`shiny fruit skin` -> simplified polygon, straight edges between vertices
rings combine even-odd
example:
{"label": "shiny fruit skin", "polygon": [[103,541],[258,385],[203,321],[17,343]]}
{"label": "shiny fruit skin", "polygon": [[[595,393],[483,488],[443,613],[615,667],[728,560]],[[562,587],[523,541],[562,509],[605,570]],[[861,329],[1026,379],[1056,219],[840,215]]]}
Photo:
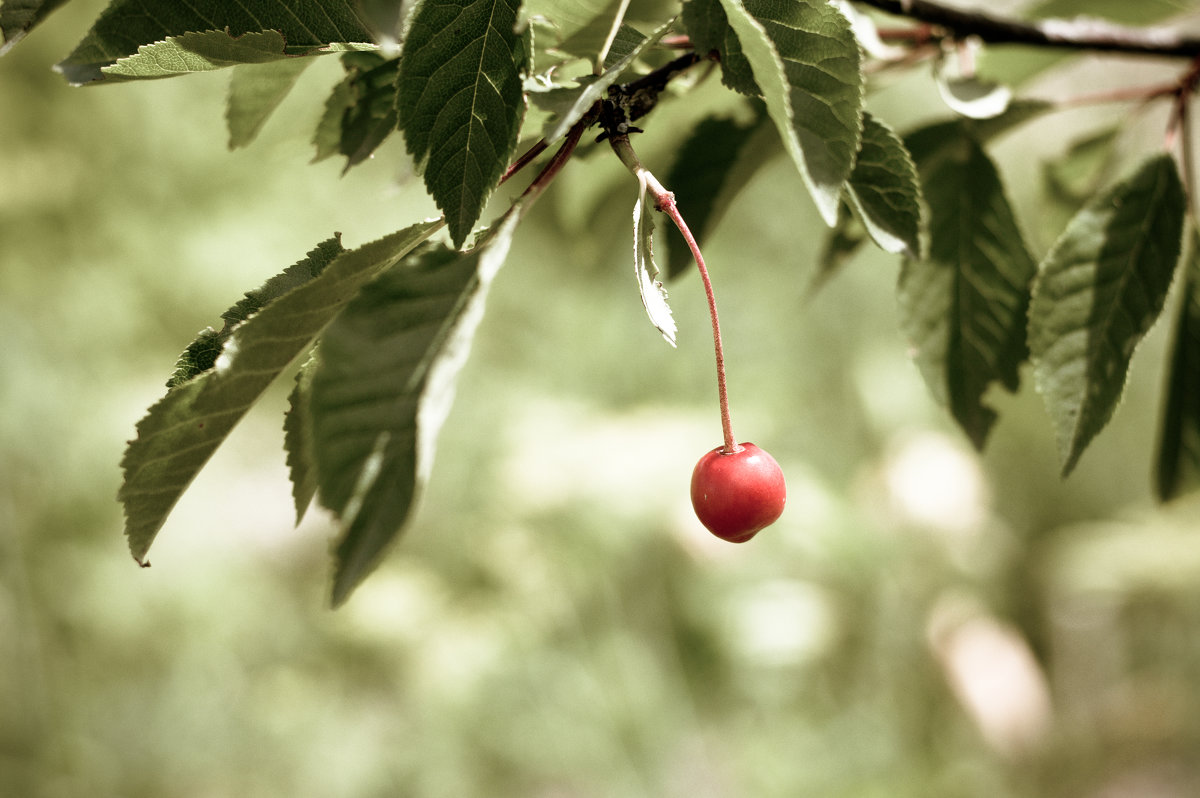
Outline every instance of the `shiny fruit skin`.
{"label": "shiny fruit skin", "polygon": [[783,511],[786,499],[786,486],[782,471],[772,456],[751,443],[741,443],[736,451],[729,453],[721,446],[705,454],[696,465],[691,479],[691,498],[696,515],[706,528],[716,536],[727,541],[739,543],[746,541],[779,518]]}

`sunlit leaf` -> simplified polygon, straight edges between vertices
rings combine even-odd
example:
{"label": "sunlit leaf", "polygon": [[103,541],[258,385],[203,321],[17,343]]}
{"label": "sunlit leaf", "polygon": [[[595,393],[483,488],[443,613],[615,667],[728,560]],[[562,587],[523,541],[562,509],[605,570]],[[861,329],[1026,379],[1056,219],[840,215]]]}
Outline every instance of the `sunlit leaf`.
{"label": "sunlit leaf", "polygon": [[[353,0],[309,0],[301,5],[277,0],[215,0],[205,3],[147,2],[143,0],[114,0],[102,13],[82,42],[56,68],[74,85],[105,79],[104,68],[138,53],[139,48],[190,34],[187,46],[168,45],[161,59],[148,58],[135,67],[117,71],[127,77],[144,70],[155,76],[192,71],[174,64],[175,58],[195,66],[227,59],[231,54],[224,39],[237,42],[246,34],[273,34],[282,40],[286,54],[302,54],[337,43],[371,43],[371,35],[361,23]],[[249,63],[266,60],[267,51],[274,52],[274,40],[252,38],[235,52],[233,63]],[[205,39],[206,32],[224,34],[224,38]]]}
{"label": "sunlit leaf", "polygon": [[362,290],[323,335],[309,397],[319,500],[341,519],[332,596],[335,607],[377,566],[383,553],[408,522],[431,467],[436,438],[452,402],[457,375],[465,361],[492,279],[506,256],[518,215],[514,210],[473,249],[464,253],[442,247],[421,252],[392,267]]}
{"label": "sunlit leaf", "polygon": [[848,186],[848,196],[873,240],[887,252],[902,253],[911,258],[921,258],[922,197],[916,169],[911,157],[900,138],[887,126],[869,114],[864,114],[864,129],[861,147]]}
{"label": "sunlit leaf", "polygon": [[423,170],[427,188],[444,215],[454,244],[459,247],[466,240],[514,153],[525,108],[522,83],[528,55],[523,37],[515,32],[518,0],[453,0],[449,2],[425,3],[417,8],[405,41],[398,80],[397,109],[410,154]]}
{"label": "sunlit leaf", "polygon": [[187,33],[140,47],[136,54],[120,59],[110,66],[103,67],[101,71],[108,80],[151,79],[221,69],[237,65],[262,64],[287,58],[283,36],[275,31],[245,34],[236,38],[223,31],[207,31],[199,33]]}
{"label": "sunlit leaf", "polygon": [[[212,367],[171,388],[137,425],[137,438],[128,445],[122,463],[125,479],[119,493],[126,514],[126,533],[133,557],[142,561],[173,506],[221,442],[283,369],[305,350],[362,284],[395,262],[442,226],[440,222],[423,222],[352,251],[334,252],[324,244],[306,258],[227,311],[226,320],[247,319],[232,326]],[[300,280],[292,289],[273,298],[267,287],[288,285]],[[311,279],[298,280],[306,272]]]}
{"label": "sunlit leaf", "polygon": [[822,1],[772,0],[720,0],[731,29],[735,32],[771,115],[787,150],[802,176],[824,220],[831,226],[836,223],[843,187],[850,174],[860,142],[862,125],[863,81],[860,65],[860,50],[846,19],[833,7]]}
{"label": "sunlit leaf", "polygon": [[10,49],[47,16],[50,12],[64,4],[68,0],[0,0],[0,55],[4,55]]}
{"label": "sunlit leaf", "polygon": [[1086,447],[1110,420],[1123,392],[1129,363],[1136,346],[1160,314],[1179,256],[1186,201],[1176,164],[1165,154],[1146,160],[1133,175],[1092,200],[1073,219],[1040,266],[1030,310],[1029,341],[1037,383],[1055,427],[1064,476],[1074,468]]}
{"label": "sunlit leaf", "polygon": [[659,278],[659,269],[654,259],[653,247],[654,211],[651,203],[646,202],[647,185],[641,180],[638,197],[633,210],[634,254],[635,274],[637,279],[642,302],[652,323],[672,346],[676,345],[677,326],[667,301],[667,293]]}
{"label": "sunlit leaf", "polygon": [[1035,263],[1026,248],[994,164],[965,126],[956,122],[933,125],[905,139],[917,166],[930,215],[928,256],[922,260],[905,259],[899,286],[902,323],[912,344],[917,365],[934,396],[947,408],[977,448],[982,448],[997,414],[982,401],[992,382],[1015,392],[1019,382],[1018,366],[1026,357],[1025,321]]}
{"label": "sunlit leaf", "polygon": [[236,67],[232,72],[226,114],[230,150],[247,146],[258,134],[268,118],[295,85],[301,73],[312,61],[306,58],[290,58],[263,64],[248,64]]}

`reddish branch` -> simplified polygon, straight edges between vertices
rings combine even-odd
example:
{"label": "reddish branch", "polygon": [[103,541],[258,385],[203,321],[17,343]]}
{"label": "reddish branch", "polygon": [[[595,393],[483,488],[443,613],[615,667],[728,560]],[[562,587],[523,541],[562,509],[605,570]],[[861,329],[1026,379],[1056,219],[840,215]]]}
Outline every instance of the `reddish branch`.
{"label": "reddish branch", "polygon": [[959,36],[973,36],[993,44],[1023,44],[1037,46],[1132,54],[1193,58],[1200,54],[1200,38],[1189,36],[1164,28],[1133,28],[1093,19],[1023,21],[998,17],[982,12],[957,9],[929,0],[858,0],[863,4],[886,12],[943,28]]}

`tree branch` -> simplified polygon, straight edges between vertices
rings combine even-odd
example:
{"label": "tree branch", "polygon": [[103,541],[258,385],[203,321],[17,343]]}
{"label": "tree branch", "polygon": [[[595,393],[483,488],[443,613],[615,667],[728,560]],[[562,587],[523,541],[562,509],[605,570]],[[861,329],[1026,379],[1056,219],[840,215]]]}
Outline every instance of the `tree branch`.
{"label": "tree branch", "polygon": [[1200,55],[1200,38],[1188,36],[1163,28],[1137,28],[1122,26],[1100,20],[1082,18],[1069,20],[1051,19],[1033,22],[996,17],[985,13],[952,8],[929,0],[858,0],[863,4],[886,12],[942,27],[960,36],[975,36],[991,44],[1018,44],[1104,52],[1191,58]]}

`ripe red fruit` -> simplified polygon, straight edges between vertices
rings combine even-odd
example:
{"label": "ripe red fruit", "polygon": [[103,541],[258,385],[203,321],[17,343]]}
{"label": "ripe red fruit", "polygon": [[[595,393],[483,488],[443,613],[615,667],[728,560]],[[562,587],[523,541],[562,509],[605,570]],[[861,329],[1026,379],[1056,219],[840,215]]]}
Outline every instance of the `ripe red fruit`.
{"label": "ripe red fruit", "polygon": [[746,541],[779,518],[783,511],[786,498],[786,487],[781,468],[771,455],[751,443],[742,443],[732,452],[727,452],[723,445],[705,454],[696,465],[691,479],[691,498],[697,517],[714,535],[727,541],[739,543]]}

